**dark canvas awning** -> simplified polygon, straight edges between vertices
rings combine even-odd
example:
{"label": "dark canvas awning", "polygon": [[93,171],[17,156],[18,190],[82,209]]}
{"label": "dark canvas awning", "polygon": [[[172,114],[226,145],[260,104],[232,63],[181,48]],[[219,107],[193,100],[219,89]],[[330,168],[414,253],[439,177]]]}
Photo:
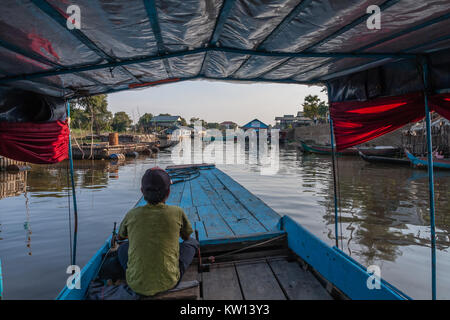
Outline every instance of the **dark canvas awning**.
{"label": "dark canvas awning", "polygon": [[[71,4],[58,0],[8,0],[3,2],[0,14],[0,85],[35,91],[48,95],[69,97],[118,91],[190,79],[203,79],[238,81],[263,81],[306,84],[318,83],[409,57],[408,54],[427,53],[447,48],[450,44],[450,2],[440,0],[421,1],[409,0],[338,0],[132,0],[102,1],[80,0],[73,3],[80,7],[81,29],[67,29],[67,7]],[[367,29],[367,20],[372,13],[366,13],[369,6],[376,4],[381,9],[381,30]]]}

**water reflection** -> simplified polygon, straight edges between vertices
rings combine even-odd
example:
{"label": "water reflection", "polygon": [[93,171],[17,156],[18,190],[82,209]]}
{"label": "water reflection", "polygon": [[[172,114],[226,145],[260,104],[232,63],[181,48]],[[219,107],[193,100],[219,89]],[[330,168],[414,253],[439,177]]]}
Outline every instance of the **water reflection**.
{"label": "water reflection", "polygon": [[0,171],[0,199],[17,196],[25,192],[27,180],[27,171],[12,172]]}
{"label": "water reflection", "polygon": [[[409,168],[404,168],[366,164],[358,159],[340,157],[337,162],[338,168],[337,182],[339,211],[339,239],[340,247],[346,249],[349,255],[357,256],[359,261],[366,265],[371,265],[378,261],[395,261],[398,256],[402,254],[401,246],[419,245],[429,247],[430,245],[427,179],[422,179],[422,173]],[[306,175],[303,186],[313,190],[317,184],[321,186],[318,194],[324,197],[317,200],[326,210],[324,218],[328,227],[328,235],[329,239],[335,239],[334,222],[335,218],[334,203],[333,181],[329,178],[331,169],[328,164],[329,158],[322,156],[311,155],[301,157],[301,162]],[[449,174],[437,174],[435,183],[436,205],[436,218],[437,248],[442,251],[450,246],[448,235],[449,231]]]}
{"label": "water reflection", "polygon": [[[365,266],[375,264],[387,266],[383,270],[383,277],[413,297],[428,298],[429,282],[429,253],[430,239],[427,172],[408,168],[365,163],[358,158],[342,157],[338,159],[339,217],[339,247]],[[31,170],[11,177],[0,176],[1,190],[8,190],[9,197],[0,200],[2,211],[0,215],[0,253],[6,269],[8,282],[7,296],[15,298],[32,298],[36,295],[43,298],[53,298],[65,280],[65,269],[70,259],[68,251],[68,240],[68,165],[66,161],[52,166],[33,165]],[[329,244],[334,245],[334,216],[333,183],[330,158],[326,156],[304,155],[293,149],[280,149],[280,170],[276,176],[261,176],[259,164],[233,165],[223,165],[219,167],[261,198],[282,215],[290,215],[309,230]],[[79,240],[79,263],[83,266],[110,233],[114,221],[118,222],[139,197],[140,178],[146,169],[155,165],[163,167],[171,163],[170,153],[161,152],[156,159],[142,158],[118,162],[94,160],[75,161],[74,166],[80,215]],[[436,227],[439,270],[446,270],[450,266],[448,250],[450,242],[448,235],[450,228],[450,173],[437,171],[435,182],[436,206]],[[441,276],[437,278],[440,287],[438,298],[450,298],[450,281],[448,277]],[[31,278],[46,274],[40,285],[33,284]],[[25,230],[25,249],[23,242]]]}
{"label": "water reflection", "polygon": [[[32,165],[32,169],[28,174],[28,183],[29,187],[28,191],[31,192],[33,197],[65,197],[70,183],[69,179],[70,175],[69,170],[69,165],[67,161],[64,161],[50,166],[44,165]],[[89,189],[93,190],[106,188],[110,179],[119,179],[119,167],[124,165],[130,162],[121,161],[85,160],[74,160],[74,177],[75,185],[85,189]]]}

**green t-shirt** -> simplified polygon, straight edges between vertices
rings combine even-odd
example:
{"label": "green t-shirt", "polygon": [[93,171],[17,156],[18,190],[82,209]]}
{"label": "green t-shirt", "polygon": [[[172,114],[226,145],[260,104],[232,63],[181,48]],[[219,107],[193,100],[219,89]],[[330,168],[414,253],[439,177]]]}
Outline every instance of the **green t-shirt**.
{"label": "green t-shirt", "polygon": [[128,258],[128,263],[126,273],[126,279],[129,286],[137,293],[148,296],[171,289],[175,286],[178,281],[180,276],[179,269],[179,236],[188,237],[193,231],[190,223],[183,210],[179,207],[160,203],[155,205],[147,205],[135,208],[129,211],[124,218],[120,226],[119,233],[120,237],[128,237],[129,241]]}

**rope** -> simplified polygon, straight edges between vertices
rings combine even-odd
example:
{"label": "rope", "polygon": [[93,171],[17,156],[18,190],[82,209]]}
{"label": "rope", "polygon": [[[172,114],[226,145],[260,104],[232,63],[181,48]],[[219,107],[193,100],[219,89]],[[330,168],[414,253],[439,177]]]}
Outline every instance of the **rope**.
{"label": "rope", "polygon": [[210,167],[206,167],[202,168],[198,167],[188,167],[190,168],[169,169],[168,173],[172,180],[173,185],[174,184],[182,182],[194,180],[200,176],[200,170],[208,170],[212,168]]}
{"label": "rope", "polygon": [[76,196],[74,177],[73,159],[72,154],[72,150],[70,130],[70,104],[68,100],[67,103],[67,112],[69,131],[69,155],[70,173],[72,192],[73,203],[74,211],[74,225],[73,242],[72,261],[72,265],[76,265],[76,256],[77,242],[78,220],[78,214]]}
{"label": "rope", "polygon": [[70,258],[70,264],[72,261],[72,235],[71,216],[71,205],[70,207],[71,195],[70,197],[71,192],[70,181],[69,164],[68,162],[66,168],[67,176],[67,190],[68,208],[68,212],[69,232],[69,247],[70,255],[69,260]]}
{"label": "rope", "polygon": [[283,235],[278,236],[262,242],[251,245],[235,250],[219,255],[216,255],[215,258],[219,258],[234,254],[242,251],[257,247],[281,239],[285,237],[284,233]]}
{"label": "rope", "polygon": [[335,153],[334,139],[333,124],[332,120],[330,115],[330,133],[332,153],[332,165],[333,181],[334,195],[335,223],[334,221],[335,227],[335,241],[336,247],[340,248],[339,247],[339,243],[338,224],[338,195],[336,179],[336,165],[337,159],[335,159],[336,154]]}
{"label": "rope", "polygon": [[339,158],[337,154],[336,157],[336,171],[337,185],[338,207],[339,216],[338,217],[338,222],[340,230],[341,244],[341,250],[343,250],[343,239],[342,220],[342,213],[341,194],[340,182],[339,169],[338,171],[339,165]]}

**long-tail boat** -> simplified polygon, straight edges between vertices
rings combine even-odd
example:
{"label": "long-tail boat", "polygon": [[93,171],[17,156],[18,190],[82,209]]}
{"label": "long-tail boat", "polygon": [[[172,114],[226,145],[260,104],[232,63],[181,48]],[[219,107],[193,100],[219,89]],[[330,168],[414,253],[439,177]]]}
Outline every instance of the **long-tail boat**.
{"label": "long-tail boat", "polygon": [[[407,150],[405,150],[405,153],[412,166],[418,168],[427,168],[428,166],[428,162],[426,157],[417,157]],[[450,170],[450,159],[433,159],[433,168],[446,170]]]}
{"label": "long-tail boat", "polygon": [[[181,281],[197,280],[201,285],[177,294],[177,298],[204,299],[228,299],[232,300],[251,299],[307,299],[410,299],[407,295],[381,279],[374,279],[380,283],[380,289],[372,290],[366,285],[371,276],[368,270],[336,247],[331,247],[312,234],[290,217],[278,215],[275,211],[237,182],[213,165],[194,165],[170,166],[166,168],[174,182],[167,204],[180,206],[186,213],[194,229],[198,231],[203,262],[213,255],[214,263],[209,263],[209,271],[200,270],[197,258]],[[56,299],[63,300],[84,299],[89,284],[97,275],[106,254],[111,248],[110,236],[82,270],[80,278],[81,289],[70,289],[66,286]],[[142,197],[135,206],[142,206],[147,204]]]}
{"label": "long-tail boat", "polygon": [[[384,157],[392,156],[398,153],[400,149],[398,147],[388,146],[376,146],[374,147],[352,147],[338,151],[335,151],[335,154],[340,155],[344,155],[355,156],[359,155],[360,150],[366,155],[375,156],[386,156]],[[303,141],[300,141],[303,152],[311,153],[331,155],[332,154],[332,150],[331,146],[327,146],[308,144]]]}
{"label": "long-tail boat", "polygon": [[387,157],[379,156],[374,156],[368,155],[361,151],[359,151],[359,154],[362,159],[368,162],[373,163],[384,163],[400,165],[410,165],[410,161],[406,158]]}

